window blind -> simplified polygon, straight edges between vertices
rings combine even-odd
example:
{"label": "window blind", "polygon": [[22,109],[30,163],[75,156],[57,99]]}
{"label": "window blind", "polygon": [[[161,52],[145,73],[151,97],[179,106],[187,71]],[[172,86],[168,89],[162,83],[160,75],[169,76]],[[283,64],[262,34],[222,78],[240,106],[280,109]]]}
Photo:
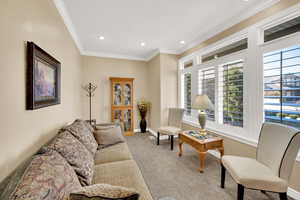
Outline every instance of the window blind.
{"label": "window blind", "polygon": [[191,115],[191,73],[187,73],[185,74],[184,75],[184,104],[185,114],[190,115]]}
{"label": "window blind", "polygon": [[300,129],[300,46],[295,46],[297,47],[293,47],[269,53],[264,54],[264,103],[265,121],[285,124]]}
{"label": "window blind", "polygon": [[239,61],[234,63],[228,64],[220,68],[219,79],[219,98],[220,104],[223,109],[219,109],[220,116],[222,116],[223,124],[230,124],[228,125],[243,127],[243,62]]}
{"label": "window blind", "polygon": [[[215,68],[213,67],[209,68],[208,68],[201,70],[198,71],[198,82],[199,84],[198,89],[199,89],[198,93],[201,94],[206,94],[213,104],[215,104],[215,80],[216,82]],[[213,121],[215,121],[215,114],[214,110],[208,110],[206,111],[207,115],[207,119]]]}

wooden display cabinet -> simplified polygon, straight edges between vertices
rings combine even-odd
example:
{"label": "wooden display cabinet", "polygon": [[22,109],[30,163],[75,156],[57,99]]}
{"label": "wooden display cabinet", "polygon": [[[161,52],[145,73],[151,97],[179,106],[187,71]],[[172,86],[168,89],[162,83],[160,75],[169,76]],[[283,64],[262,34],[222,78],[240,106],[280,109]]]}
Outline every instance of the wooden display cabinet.
{"label": "wooden display cabinet", "polygon": [[124,133],[126,136],[133,135],[134,131],[133,98],[133,83],[134,79],[132,78],[126,78],[110,77],[111,87],[111,118],[112,122],[118,121],[123,122],[124,126]]}

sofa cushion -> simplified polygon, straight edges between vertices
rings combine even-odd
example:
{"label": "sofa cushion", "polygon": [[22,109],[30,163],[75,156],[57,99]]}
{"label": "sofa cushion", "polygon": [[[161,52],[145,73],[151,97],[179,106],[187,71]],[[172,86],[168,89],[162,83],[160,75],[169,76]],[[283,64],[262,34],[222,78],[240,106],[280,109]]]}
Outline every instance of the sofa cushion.
{"label": "sofa cushion", "polygon": [[91,185],[94,169],[94,162],[93,158],[91,154],[82,143],[77,140],[73,135],[66,131],[59,133],[57,137],[48,145],[48,148],[52,149],[60,153],[73,168],[78,176],[80,182],[82,186]]}
{"label": "sofa cushion", "polygon": [[139,200],[152,200],[152,198],[147,186],[145,183],[141,173],[135,161],[131,160],[127,160],[125,161],[121,161],[103,164],[99,165],[95,165],[95,170],[93,182],[95,184],[100,183],[104,183],[117,186],[129,187],[135,189],[140,195],[140,196]]}
{"label": "sofa cushion", "polygon": [[94,134],[95,138],[101,149],[102,148],[103,148],[120,143],[125,141],[124,137],[121,130],[120,126],[112,126],[114,127],[108,126],[110,127],[105,127],[99,128],[98,126],[94,132]]}
{"label": "sofa cushion", "polygon": [[92,154],[94,156],[97,149],[98,145],[93,135],[93,134],[86,126],[83,122],[82,120],[77,120],[70,125],[63,128],[62,131],[68,131],[86,147]]}
{"label": "sofa cushion", "polygon": [[89,199],[98,200],[104,200],[102,199],[111,200],[116,200],[114,199],[123,200],[138,200],[139,196],[139,194],[133,189],[128,188],[119,186],[114,186],[107,184],[95,184],[95,185],[84,187],[79,191],[74,192],[70,194],[70,200],[91,200]]}
{"label": "sofa cushion", "polygon": [[36,155],[28,166],[14,191],[10,196],[10,200],[63,200],[68,199],[70,193],[74,191],[78,191],[81,187],[77,177],[73,169],[61,155],[54,151],[50,150],[45,153],[40,155]]}
{"label": "sofa cushion", "polygon": [[95,131],[94,130],[93,126],[85,120],[79,119],[74,120],[77,121],[81,121],[90,131],[91,132]]}
{"label": "sofa cushion", "polygon": [[118,143],[120,144],[113,145],[106,148],[101,149],[97,150],[96,154],[95,155],[95,165],[100,164],[118,161],[128,160],[132,159],[132,157],[127,144],[125,143]]}

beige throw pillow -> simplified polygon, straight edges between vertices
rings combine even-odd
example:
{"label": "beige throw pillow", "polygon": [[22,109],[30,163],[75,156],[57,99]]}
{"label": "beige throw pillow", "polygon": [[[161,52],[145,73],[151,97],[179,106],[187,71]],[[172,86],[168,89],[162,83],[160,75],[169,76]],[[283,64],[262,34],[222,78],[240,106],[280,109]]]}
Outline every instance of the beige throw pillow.
{"label": "beige throw pillow", "polygon": [[73,192],[70,195],[70,200],[86,200],[84,199],[91,200],[117,200],[115,199],[122,200],[138,200],[139,196],[139,194],[134,190],[129,188],[118,186],[114,186],[107,184],[97,184],[89,186],[86,187],[82,187],[79,191]]}
{"label": "beige throw pillow", "polygon": [[94,135],[97,142],[98,143],[100,148],[104,148],[112,145],[124,142],[125,140],[122,133],[120,126],[107,126],[109,127],[96,128],[95,132],[94,130]]}

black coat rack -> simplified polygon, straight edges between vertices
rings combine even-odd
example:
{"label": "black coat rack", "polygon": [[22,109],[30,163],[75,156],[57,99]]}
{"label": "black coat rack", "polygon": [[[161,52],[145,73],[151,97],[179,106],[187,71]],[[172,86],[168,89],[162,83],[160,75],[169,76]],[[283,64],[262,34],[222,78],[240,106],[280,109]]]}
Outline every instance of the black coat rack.
{"label": "black coat rack", "polygon": [[90,114],[89,112],[90,116],[89,123],[92,124],[92,115],[91,117],[92,113],[92,98],[94,95],[94,93],[97,88],[97,86],[91,83],[88,84],[82,87],[87,93],[86,95],[89,97],[89,110]]}

